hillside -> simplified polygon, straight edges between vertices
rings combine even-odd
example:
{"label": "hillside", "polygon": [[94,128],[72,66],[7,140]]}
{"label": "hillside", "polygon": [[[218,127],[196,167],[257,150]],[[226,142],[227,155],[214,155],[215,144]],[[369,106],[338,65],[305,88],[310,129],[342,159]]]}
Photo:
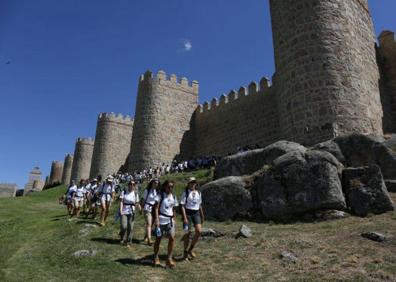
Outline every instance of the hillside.
{"label": "hillside", "polygon": [[[396,280],[396,239],[383,243],[379,243],[362,238],[360,234],[366,231],[375,231],[395,236],[396,226],[396,212],[365,218],[351,217],[340,220],[315,223],[300,223],[286,224],[243,222],[206,222],[205,226],[223,232],[225,236],[200,242],[197,250],[198,258],[191,262],[186,261],[178,262],[175,270],[151,267],[152,248],[139,242],[143,237],[143,217],[138,216],[134,234],[135,242],[132,248],[121,247],[118,242],[118,225],[112,221],[104,228],[98,227],[93,221],[82,219],[68,222],[65,207],[58,204],[57,199],[65,190],[64,185],[26,197],[0,200],[0,281],[124,281],[128,280],[141,281],[261,281],[265,280],[276,281],[358,280],[387,281]],[[248,239],[235,239],[233,235],[243,223],[247,225],[253,230],[253,236]],[[185,181],[191,174],[186,173],[170,176],[176,182],[178,195],[183,188]],[[294,252],[298,259],[295,264],[279,258],[282,251]],[[193,174],[203,183],[210,178],[210,171],[198,171]],[[177,240],[175,256],[179,256],[182,252],[180,239],[181,229],[179,220],[177,230]],[[72,254],[79,250],[95,251],[96,255],[92,257],[76,257]],[[165,254],[165,242],[162,243],[161,254]]]}

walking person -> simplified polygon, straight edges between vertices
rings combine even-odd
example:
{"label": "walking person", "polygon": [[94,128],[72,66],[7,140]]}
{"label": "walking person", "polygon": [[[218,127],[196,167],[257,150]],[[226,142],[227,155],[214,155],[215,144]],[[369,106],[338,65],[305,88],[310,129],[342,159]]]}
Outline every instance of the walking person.
{"label": "walking person", "polygon": [[141,209],[139,202],[139,198],[138,194],[136,190],[136,184],[134,181],[130,181],[126,190],[122,191],[120,197],[121,201],[120,202],[120,213],[121,217],[120,232],[121,244],[124,245],[130,246],[132,242],[134,222],[135,218],[135,208]]}
{"label": "walking person", "polygon": [[[204,215],[202,207],[202,197],[201,192],[197,190],[198,184],[195,177],[190,177],[189,181],[186,188],[181,197],[180,203],[181,207],[181,211],[183,220],[183,228],[185,232],[184,236],[181,238],[184,243],[184,248],[183,259],[194,259],[196,256],[194,249],[201,235],[202,225],[204,219]],[[194,227],[194,237],[190,241],[190,236],[192,232],[192,227]]]}
{"label": "walking person", "polygon": [[79,185],[73,194],[73,199],[74,209],[72,214],[71,217],[74,215],[78,218],[79,217],[81,208],[83,207],[85,194],[85,180],[81,179]]}
{"label": "walking person", "polygon": [[66,202],[68,214],[70,216],[72,216],[73,210],[73,195],[77,189],[77,187],[74,180],[72,180],[71,183],[68,188],[65,194],[66,198]]}
{"label": "walking person", "polygon": [[86,185],[87,193],[87,199],[88,211],[86,215],[88,218],[89,214],[95,215],[93,214],[95,214],[94,209],[95,211],[96,202],[98,198],[95,194],[97,189],[97,179],[94,178],[90,183],[89,188],[88,190]]}
{"label": "walking person", "polygon": [[101,204],[101,219],[99,225],[104,226],[106,222],[108,216],[112,201],[114,199],[115,195],[115,189],[113,185],[113,176],[109,175],[99,189]]}
{"label": "walking person", "polygon": [[178,205],[177,197],[173,195],[172,190],[173,192],[174,183],[168,180],[162,184],[160,193],[156,196],[156,203],[154,207],[155,213],[156,239],[154,245],[154,266],[160,266],[160,260],[158,255],[161,241],[162,237],[164,236],[168,238],[168,250],[166,264],[168,267],[173,268],[175,267],[175,263],[172,258],[175,241],[175,209]]}
{"label": "walking person", "polygon": [[153,223],[152,221],[153,217],[152,212],[153,214],[153,208],[156,202],[156,198],[160,188],[160,183],[158,179],[154,179],[149,182],[149,183],[146,188],[143,195],[144,202],[143,203],[143,210],[145,222],[145,233],[144,242],[148,244],[150,246],[152,245],[151,236],[151,232]]}

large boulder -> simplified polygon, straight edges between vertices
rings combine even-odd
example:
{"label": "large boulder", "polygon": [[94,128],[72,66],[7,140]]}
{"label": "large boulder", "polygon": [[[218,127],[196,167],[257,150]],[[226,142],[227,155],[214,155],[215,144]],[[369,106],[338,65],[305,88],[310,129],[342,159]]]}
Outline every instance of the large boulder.
{"label": "large boulder", "polygon": [[345,158],[345,162],[342,162],[348,167],[360,167],[375,164],[379,166],[385,179],[396,179],[396,153],[389,147],[392,143],[392,140],[385,140],[383,136],[370,135],[350,134],[352,135],[341,136],[334,139],[333,141],[338,144]]}
{"label": "large boulder", "polygon": [[296,151],[285,154],[274,160],[272,166],[267,166],[261,171],[255,174],[254,177],[252,190],[255,191],[256,199],[255,205],[259,208],[264,218],[271,219],[279,219],[296,216],[307,212],[330,209],[335,210],[342,210],[346,208],[346,205],[339,176],[342,165],[334,156],[327,152],[313,150],[309,150],[304,153]]}
{"label": "large boulder", "polygon": [[284,141],[279,141],[262,149],[258,149],[239,153],[234,155],[223,158],[220,162],[216,167],[214,174],[214,179],[217,179],[229,176],[236,176],[249,175],[259,170],[266,164],[271,164],[274,160],[280,156],[293,151],[304,152],[307,150],[304,146],[294,142]]}
{"label": "large boulder", "polygon": [[201,187],[201,191],[203,199],[203,207],[207,218],[223,221],[224,220],[248,217],[252,206],[252,198],[249,189],[249,183],[242,177],[236,177],[232,176],[223,178],[207,183]]}
{"label": "large boulder", "polygon": [[310,149],[324,151],[331,153],[334,157],[336,157],[339,162],[344,163],[345,163],[345,158],[338,144],[332,140],[328,140],[328,141],[316,144]]}
{"label": "large boulder", "polygon": [[394,210],[393,203],[386,188],[380,168],[376,165],[370,165],[369,167],[347,168],[343,170],[343,185],[348,205],[353,213],[359,216],[366,216],[370,213],[378,214]]}

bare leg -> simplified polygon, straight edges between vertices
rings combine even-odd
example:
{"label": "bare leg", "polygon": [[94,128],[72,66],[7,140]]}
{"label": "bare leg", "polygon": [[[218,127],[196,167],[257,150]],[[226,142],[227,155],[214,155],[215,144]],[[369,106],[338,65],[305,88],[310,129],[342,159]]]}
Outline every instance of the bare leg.
{"label": "bare leg", "polygon": [[193,238],[191,244],[189,251],[190,251],[194,248],[198,241],[201,235],[201,231],[202,229],[201,224],[197,224],[195,227],[195,233]]}
{"label": "bare leg", "polygon": [[169,236],[168,247],[168,256],[167,254],[168,260],[172,259],[173,251],[175,244],[175,240],[173,236]]}
{"label": "bare leg", "polygon": [[159,249],[162,237],[156,237],[156,239],[154,245],[154,259],[158,259],[159,257],[158,258]]}

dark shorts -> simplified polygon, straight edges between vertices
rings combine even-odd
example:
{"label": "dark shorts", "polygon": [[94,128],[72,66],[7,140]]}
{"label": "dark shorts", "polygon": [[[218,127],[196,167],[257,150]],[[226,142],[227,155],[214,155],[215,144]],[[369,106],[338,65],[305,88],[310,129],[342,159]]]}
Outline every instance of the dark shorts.
{"label": "dark shorts", "polygon": [[186,209],[186,214],[189,226],[195,226],[202,223],[201,216],[199,210],[192,210]]}
{"label": "dark shorts", "polygon": [[161,232],[162,236],[167,237],[171,236],[174,237],[175,235],[175,226],[172,222],[172,224],[160,225]]}

